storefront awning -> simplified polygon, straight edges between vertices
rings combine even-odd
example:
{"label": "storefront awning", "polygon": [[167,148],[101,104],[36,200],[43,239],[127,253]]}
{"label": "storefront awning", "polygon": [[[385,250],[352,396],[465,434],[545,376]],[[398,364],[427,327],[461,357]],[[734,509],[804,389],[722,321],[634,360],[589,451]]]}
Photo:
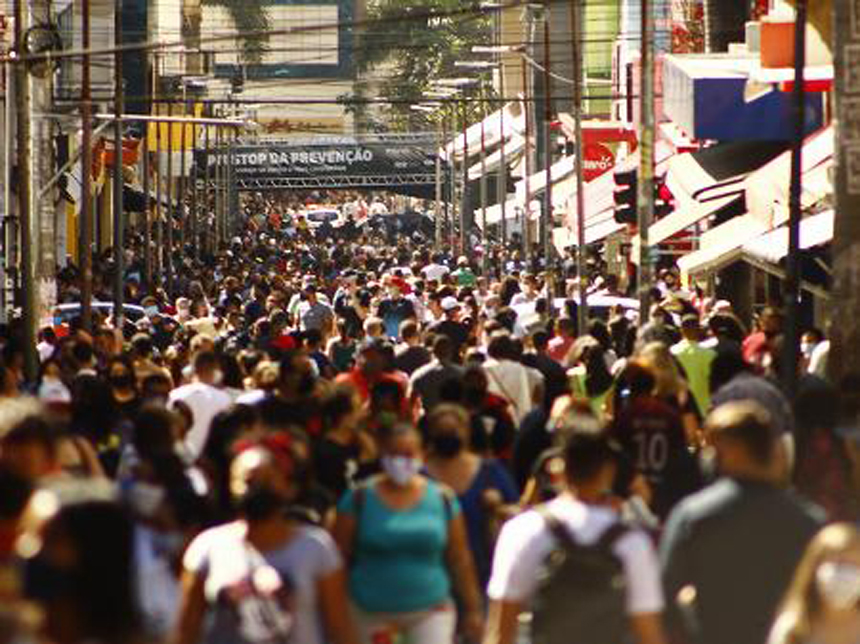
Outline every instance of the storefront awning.
{"label": "storefront awning", "polygon": [[[510,166],[518,161],[521,154],[525,148],[525,138],[515,134],[505,145],[505,157],[506,165]],[[502,151],[500,146],[496,151],[488,155],[484,163],[487,172],[497,172],[501,166],[502,158]],[[469,167],[469,177],[470,181],[475,181],[480,179],[484,169],[480,161]]]}
{"label": "storefront awning", "polygon": [[[787,226],[781,226],[746,243],[743,247],[744,252],[761,261],[773,264],[777,264],[788,255],[789,247],[789,231]],[[806,250],[832,242],[834,229],[834,210],[829,210],[818,214],[809,216],[800,221],[800,250]]]}
{"label": "storefront awning", "polygon": [[743,194],[730,194],[730,195],[717,198],[703,203],[696,201],[675,209],[672,213],[659,220],[648,229],[649,244],[658,244],[687,228],[694,225],[729,205],[740,202]]}
{"label": "storefront awning", "polygon": [[[782,224],[787,218],[790,184],[791,150],[778,156],[755,172],[749,175],[744,182],[747,211],[772,227]],[[831,126],[805,139],[803,148],[802,161],[802,189],[801,204],[804,209],[813,206],[832,193],[832,183],[831,174],[834,161],[834,131]]]}
{"label": "storefront awning", "polygon": [[743,256],[744,245],[767,231],[767,227],[761,222],[749,214],[731,219],[702,235],[699,250],[679,258],[678,267],[684,275],[693,275],[717,270],[738,260]]}
{"label": "storefront awning", "polygon": [[683,207],[694,202],[701,203],[734,194],[739,195],[743,193],[743,180],[754,171],[762,167],[785,151],[787,146],[784,142],[761,142],[751,141],[719,144],[699,151],[675,156],[669,163],[666,175],[666,184],[677,202]]}
{"label": "storefront awning", "polygon": [[[525,134],[525,121],[520,102],[507,103],[504,108],[489,115],[483,120],[483,143],[486,148],[491,148],[500,144],[503,132],[506,140],[510,139],[516,134]],[[468,127],[465,134],[468,155],[472,156],[480,153],[482,144],[482,124],[478,122]],[[462,162],[464,143],[464,135],[461,133],[445,145],[443,158],[450,159],[453,155],[453,161]]]}

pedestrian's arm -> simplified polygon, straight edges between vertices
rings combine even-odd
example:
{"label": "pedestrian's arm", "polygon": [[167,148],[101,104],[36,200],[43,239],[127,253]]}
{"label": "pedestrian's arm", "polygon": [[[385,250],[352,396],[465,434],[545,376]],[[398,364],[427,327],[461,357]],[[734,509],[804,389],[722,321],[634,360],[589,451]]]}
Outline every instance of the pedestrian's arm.
{"label": "pedestrian's arm", "polygon": [[447,554],[448,566],[453,578],[457,594],[465,608],[465,618],[468,635],[472,641],[478,641],[482,638],[480,632],[483,626],[482,609],[482,603],[474,561],[468,546],[465,522],[461,513],[449,520],[449,532]]}
{"label": "pedestrian's arm", "polygon": [[333,530],[333,537],[339,549],[344,560],[348,562],[351,558],[356,529],[356,521],[353,515],[338,511]]}
{"label": "pedestrian's arm", "polygon": [[522,606],[520,602],[501,600],[494,600],[490,602],[483,644],[513,644],[516,639],[519,616],[522,610]]}
{"label": "pedestrian's arm", "polygon": [[659,613],[649,613],[630,616],[630,623],[636,644],[666,644],[667,640],[663,631],[661,616]]}
{"label": "pedestrian's arm", "polygon": [[346,572],[341,568],[333,573],[320,579],[318,583],[318,594],[320,598],[326,632],[329,640],[332,644],[358,644],[358,639],[347,601]]}
{"label": "pedestrian's arm", "polygon": [[173,639],[173,644],[199,644],[202,636],[202,627],[206,604],[204,593],[204,579],[201,575],[185,570],[182,575],[181,586],[182,595],[176,633]]}

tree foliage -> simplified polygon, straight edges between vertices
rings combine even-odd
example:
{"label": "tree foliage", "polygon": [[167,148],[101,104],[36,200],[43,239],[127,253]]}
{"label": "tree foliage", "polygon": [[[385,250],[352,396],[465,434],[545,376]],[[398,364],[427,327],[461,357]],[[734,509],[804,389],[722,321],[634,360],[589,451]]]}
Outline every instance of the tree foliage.
{"label": "tree foliage", "polygon": [[221,6],[227,11],[237,31],[237,39],[241,46],[240,61],[247,64],[256,64],[261,63],[266,52],[269,38],[267,32],[270,28],[270,19],[266,9],[267,3],[263,0],[203,0],[203,5],[214,6]]}
{"label": "tree foliage", "polygon": [[[366,26],[358,31],[356,38],[356,65],[359,76],[358,81],[377,86],[379,94],[397,101],[385,110],[390,129],[414,129],[422,117],[409,109],[409,105],[423,101],[423,93],[430,88],[433,81],[441,78],[465,75],[453,65],[457,60],[467,60],[474,57],[471,51],[473,45],[491,43],[492,17],[480,10],[479,0],[375,0],[369,5]],[[377,76],[385,76],[377,83],[372,82]]]}

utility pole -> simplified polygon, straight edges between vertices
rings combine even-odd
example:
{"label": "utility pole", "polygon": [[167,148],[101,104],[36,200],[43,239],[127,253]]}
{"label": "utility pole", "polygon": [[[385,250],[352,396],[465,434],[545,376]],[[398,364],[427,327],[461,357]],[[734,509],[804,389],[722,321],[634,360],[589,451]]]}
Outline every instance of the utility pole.
{"label": "utility pole", "polygon": [[582,0],[571,0],[570,12],[573,64],[573,106],[575,141],[576,192],[577,250],[577,264],[579,300],[577,312],[578,328],[582,334],[587,327],[588,315],[586,268],[587,252],[585,230],[584,182],[583,171],[582,99],[582,58],[581,45],[584,41],[582,35]]}
{"label": "utility pole", "polygon": [[523,105],[525,125],[524,170],[525,205],[524,210],[522,232],[522,239],[524,254],[523,258],[527,266],[531,266],[531,254],[532,250],[530,212],[532,195],[531,190],[531,176],[533,171],[532,146],[533,131],[532,126],[532,109],[530,103],[528,75],[526,60],[522,58]]}
{"label": "utility pole", "polygon": [[113,250],[115,270],[113,290],[114,300],[114,329],[123,330],[124,314],[124,237],[123,162],[123,66],[121,46],[122,42],[122,0],[117,0],[114,5],[114,37],[117,50],[114,56],[114,141],[115,147],[113,175]]}
{"label": "utility pole", "polygon": [[[166,163],[167,169],[166,189],[167,193],[166,242],[166,249],[167,293],[172,300],[174,293],[174,206],[174,199],[173,158],[174,147],[173,136],[173,123],[168,121],[167,128],[168,132],[167,141],[167,159]],[[168,117],[173,117],[172,100],[168,104]]]}
{"label": "utility pole", "polygon": [[504,261],[504,252],[507,247],[507,229],[506,212],[507,190],[507,168],[505,130],[505,118],[506,104],[504,100],[504,69],[500,64],[500,92],[503,99],[500,104],[500,131],[501,135],[500,142],[500,164],[497,179],[497,197],[499,202],[501,218],[502,256]]}
{"label": "utility pole", "polygon": [[[860,84],[857,80],[856,70],[851,67],[855,52],[860,48],[860,34],[856,28],[858,16],[854,14],[856,3],[834,2],[833,7],[835,16],[833,57],[835,70],[835,114],[837,119],[835,150],[837,161],[834,183],[835,211],[833,250],[833,278],[831,339],[832,344],[828,360],[828,370],[833,381],[838,382],[850,374],[857,374],[860,367],[860,246],[860,130],[846,126],[855,120],[857,102],[860,98]],[[816,8],[815,2],[812,7],[813,13]]]}
{"label": "utility pole", "polygon": [[442,220],[442,148],[443,142],[441,139],[441,124],[437,118],[435,130],[435,233],[435,244],[437,252],[441,251],[443,235]]}
{"label": "utility pole", "polygon": [[552,185],[552,117],[553,119],[551,64],[550,51],[551,47],[550,32],[550,3],[546,2],[544,9],[543,23],[544,33],[544,99],[545,103],[544,126],[544,162],[545,180],[544,203],[542,222],[543,238],[543,249],[546,277],[549,310],[553,312],[554,282],[553,242],[552,238],[553,220]]}
{"label": "utility pole", "polygon": [[155,234],[155,281],[159,288],[162,286],[164,277],[164,231],[162,213],[162,202],[163,194],[162,185],[161,156],[162,152],[161,137],[162,124],[158,122],[155,125],[154,166],[156,199],[155,200],[154,218]]}
{"label": "utility pole", "polygon": [[467,108],[468,105],[464,97],[462,104],[462,123],[463,145],[463,180],[460,204],[460,242],[459,255],[464,255],[467,253],[468,236],[466,229],[466,200],[468,192],[469,176],[469,167],[468,138],[467,131],[468,127]]}
{"label": "utility pole", "polygon": [[[185,200],[187,187],[186,166],[187,124],[183,123],[180,138],[181,157],[180,158],[180,175],[178,183],[178,200],[180,216],[180,226],[179,230],[180,240],[180,247],[184,253],[186,241],[186,226],[188,223],[186,220]],[[185,85],[183,85],[183,108],[182,112],[184,117],[188,117],[188,105]]]}
{"label": "utility pole", "polygon": [[17,157],[18,175],[17,179],[18,215],[21,240],[20,264],[23,344],[25,360],[25,376],[28,382],[34,382],[38,376],[38,357],[36,353],[37,298],[38,294],[35,278],[35,243],[40,228],[34,224],[35,215],[32,211],[31,143],[30,86],[28,75],[28,64],[19,60],[25,53],[24,43],[25,9],[24,0],[14,0],[14,22],[15,52],[18,59],[15,64],[15,92],[17,120]]}
{"label": "utility pole", "polygon": [[797,392],[798,378],[797,368],[799,360],[800,322],[800,223],[802,215],[801,197],[802,189],[802,156],[805,128],[805,98],[804,81],[807,11],[807,0],[798,0],[796,7],[795,38],[794,37],[795,75],[792,96],[795,129],[791,155],[789,208],[789,242],[786,263],[785,297],[786,305],[786,325],[783,350],[782,376],[786,394],[789,400],[793,400]]}
{"label": "utility pole", "polygon": [[150,169],[149,146],[149,123],[145,124],[144,135],[141,140],[142,156],[142,170],[143,174],[142,185],[144,196],[144,259],[144,292],[148,295],[152,293],[152,255],[151,251],[152,237],[152,226],[150,192]]}
{"label": "utility pole", "polygon": [[82,57],[82,78],[81,101],[82,135],[81,146],[81,204],[80,215],[79,258],[82,279],[81,288],[81,315],[83,328],[88,332],[92,332],[92,296],[93,288],[92,257],[93,217],[92,188],[92,111],[91,78],[90,35],[90,0],[82,0],[82,47],[85,52]]}
{"label": "utility pole", "polygon": [[480,128],[481,143],[480,166],[481,170],[480,189],[481,211],[481,236],[482,250],[481,271],[483,276],[487,277],[489,253],[487,229],[486,211],[488,195],[487,190],[486,141],[485,122],[487,117],[485,89],[482,81],[481,93]]}
{"label": "utility pole", "polygon": [[654,88],[654,8],[651,0],[642,0],[641,31],[641,62],[640,119],[640,164],[638,184],[638,230],[640,243],[639,276],[640,322],[645,323],[649,317],[650,301],[650,291],[653,279],[652,254],[648,239],[648,230],[653,219],[654,203],[654,143],[655,139]]}
{"label": "utility pole", "polygon": [[4,323],[8,321],[14,301],[14,295],[17,272],[18,230],[17,222],[13,212],[11,183],[15,138],[12,134],[12,127],[15,117],[14,95],[15,89],[14,64],[7,61],[4,65],[5,87],[4,115],[3,168],[3,202],[4,206],[1,239],[4,244],[2,282],[0,286],[2,290],[2,311],[0,317]]}

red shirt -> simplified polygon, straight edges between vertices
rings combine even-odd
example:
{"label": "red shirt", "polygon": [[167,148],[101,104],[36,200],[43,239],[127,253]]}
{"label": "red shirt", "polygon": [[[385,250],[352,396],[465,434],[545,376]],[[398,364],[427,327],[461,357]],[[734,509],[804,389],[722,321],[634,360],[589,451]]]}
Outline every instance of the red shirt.
{"label": "red shirt", "polygon": [[556,336],[549,341],[548,346],[547,355],[558,363],[563,365],[566,358],[571,348],[575,342],[575,338],[566,338],[562,336]]}

